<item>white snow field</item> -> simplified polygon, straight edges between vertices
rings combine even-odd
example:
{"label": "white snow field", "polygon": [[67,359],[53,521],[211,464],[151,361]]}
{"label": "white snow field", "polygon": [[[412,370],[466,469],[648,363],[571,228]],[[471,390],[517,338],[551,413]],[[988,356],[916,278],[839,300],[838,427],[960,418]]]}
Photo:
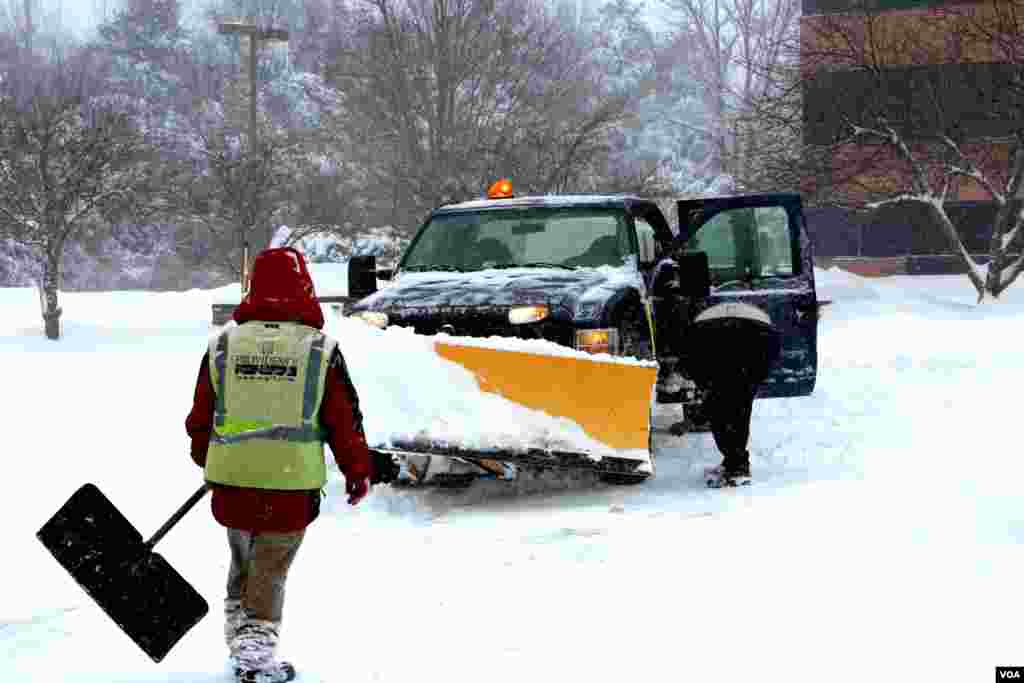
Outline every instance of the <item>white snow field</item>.
{"label": "white snow field", "polygon": [[[995,665],[1024,665],[1022,582],[1024,529],[1021,390],[1024,385],[1024,284],[1010,289],[1001,301],[977,305],[963,276],[863,279],[831,269],[818,272],[819,297],[833,300],[820,323],[818,389],[808,398],[760,401],[755,406],[751,445],[755,485],[738,490],[708,491],[701,484],[701,469],[719,459],[709,434],[657,438],[657,478],[636,487],[591,486],[529,495],[465,498],[377,487],[362,505],[349,508],[336,471],[320,518],[310,530],[290,575],[280,655],[296,662],[302,683],[596,681],[991,681]],[[201,683],[229,681],[220,614],[228,557],[225,535],[202,502],[156,547],[210,602],[211,614],[155,665],[101,612],[36,540],[35,532],[82,483],[94,482],[147,538],[197,488],[202,476],[190,460],[184,426],[199,362],[209,334],[210,303],[224,292],[63,294],[65,339],[55,344],[42,338],[37,294],[32,289],[0,289],[0,357],[4,362],[4,473],[0,509],[4,537],[0,590],[0,682]],[[481,433],[497,426],[519,439],[506,407],[469,405],[470,389],[439,371],[422,341],[400,333],[374,336],[335,318],[328,329],[339,338],[363,400],[368,433],[379,435],[437,418],[437,405],[458,415],[451,428]],[[540,420],[530,428],[558,430]]]}

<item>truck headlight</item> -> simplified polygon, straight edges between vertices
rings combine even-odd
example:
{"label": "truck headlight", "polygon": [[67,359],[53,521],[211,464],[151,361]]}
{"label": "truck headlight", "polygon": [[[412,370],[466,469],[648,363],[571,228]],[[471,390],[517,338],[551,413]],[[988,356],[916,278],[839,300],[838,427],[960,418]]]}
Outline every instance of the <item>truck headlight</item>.
{"label": "truck headlight", "polygon": [[619,352],[618,329],[600,328],[598,329],[576,330],[575,337],[575,349],[590,353],[606,353],[614,355]]}
{"label": "truck headlight", "polygon": [[535,322],[548,318],[549,310],[546,305],[537,305],[535,306],[526,306],[513,308],[509,310],[508,317],[510,323],[516,325]]}
{"label": "truck headlight", "polygon": [[359,319],[371,326],[381,329],[386,328],[389,322],[387,313],[372,311],[362,311],[360,312],[354,313],[352,317]]}

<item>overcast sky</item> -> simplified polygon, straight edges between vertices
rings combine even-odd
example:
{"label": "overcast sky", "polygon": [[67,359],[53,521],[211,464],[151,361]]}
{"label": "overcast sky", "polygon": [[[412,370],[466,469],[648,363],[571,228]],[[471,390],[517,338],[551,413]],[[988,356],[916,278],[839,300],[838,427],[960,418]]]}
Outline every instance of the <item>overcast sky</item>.
{"label": "overcast sky", "polygon": [[[80,35],[91,27],[96,26],[98,14],[93,6],[95,0],[43,0],[41,4],[43,9],[41,21],[47,24],[55,19],[66,28]],[[21,9],[21,3],[16,0],[7,0],[6,4],[19,16],[23,16]],[[35,24],[39,26],[40,19],[36,19]]]}

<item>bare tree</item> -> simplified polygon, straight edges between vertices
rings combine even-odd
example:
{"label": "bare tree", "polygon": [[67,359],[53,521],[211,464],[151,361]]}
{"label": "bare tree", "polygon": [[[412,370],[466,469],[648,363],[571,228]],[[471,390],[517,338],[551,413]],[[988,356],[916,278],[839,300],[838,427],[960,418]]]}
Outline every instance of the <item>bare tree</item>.
{"label": "bare tree", "polygon": [[47,338],[58,339],[60,311],[58,297],[65,246],[91,221],[146,209],[138,201],[148,194],[139,190],[152,181],[153,158],[130,113],[97,95],[96,84],[90,81],[90,63],[86,54],[56,55],[52,64],[5,75],[0,103],[0,235],[28,248],[39,261],[42,274],[43,316]]}
{"label": "bare tree", "polygon": [[[899,14],[882,14],[866,9],[851,15],[824,15],[808,23],[804,49],[809,92],[825,79],[830,95],[811,108],[808,123],[818,129],[811,137],[833,139],[837,166],[850,159],[874,157],[874,173],[860,176],[859,196],[873,208],[893,204],[920,206],[963,261],[980,301],[987,295],[997,297],[1024,271],[1024,210],[1021,206],[1024,166],[1024,4],[1018,0],[993,0],[974,6],[933,10],[913,23]],[[964,192],[989,198],[997,210],[991,228],[986,268],[967,249],[962,228],[956,227],[946,210],[946,203]]]}
{"label": "bare tree", "polygon": [[760,147],[764,136],[748,112],[766,97],[780,95],[780,68],[793,63],[794,51],[786,46],[792,44],[798,31],[799,0],[662,0],[669,13],[674,29],[672,44],[667,49],[685,64],[685,70],[697,85],[705,109],[702,119],[676,118],[676,125],[702,137],[710,149],[706,167],[707,172],[740,175],[746,171],[750,158]]}
{"label": "bare tree", "polygon": [[372,169],[378,204],[391,210],[381,222],[406,226],[419,221],[426,210],[446,200],[478,196],[491,180],[504,175],[513,176],[520,191],[552,191],[576,185],[581,174],[605,148],[608,136],[626,117],[625,99],[609,90],[606,80],[589,55],[591,45],[570,17],[557,15],[536,0],[511,0],[499,4],[482,0],[367,0],[358,9],[336,16],[338,27],[327,75],[345,96],[345,123],[364,168]]}
{"label": "bare tree", "polygon": [[215,103],[207,103],[208,111],[198,112],[188,133],[191,144],[192,163],[184,165],[179,181],[179,202],[175,210],[181,219],[201,221],[207,232],[213,261],[237,275],[241,275],[242,251],[247,244],[256,247],[269,244],[275,227],[273,219],[290,205],[296,183],[297,159],[301,156],[302,146],[294,134],[272,128],[264,119],[258,141],[253,145],[244,133],[225,125]]}
{"label": "bare tree", "polygon": [[765,83],[761,93],[751,98],[734,116],[738,137],[737,148],[742,150],[743,163],[731,164],[736,190],[747,192],[800,192],[805,205],[855,207],[863,204],[863,199],[852,191],[861,176],[872,167],[874,160],[870,153],[836,168],[833,161],[842,146],[834,144],[811,144],[806,140],[804,79],[799,61],[799,41],[791,35],[779,47],[780,59],[773,64],[762,64],[759,78]]}

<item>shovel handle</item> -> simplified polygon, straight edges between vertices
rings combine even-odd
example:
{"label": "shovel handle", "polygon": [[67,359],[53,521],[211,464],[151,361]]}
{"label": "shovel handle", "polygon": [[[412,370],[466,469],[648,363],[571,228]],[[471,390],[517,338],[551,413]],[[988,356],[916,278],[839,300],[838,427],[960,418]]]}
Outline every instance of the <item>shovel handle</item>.
{"label": "shovel handle", "polygon": [[145,544],[146,550],[152,550],[155,545],[169,532],[171,528],[179,522],[199,500],[203,498],[209,488],[209,484],[204,482],[200,488],[163,524]]}

